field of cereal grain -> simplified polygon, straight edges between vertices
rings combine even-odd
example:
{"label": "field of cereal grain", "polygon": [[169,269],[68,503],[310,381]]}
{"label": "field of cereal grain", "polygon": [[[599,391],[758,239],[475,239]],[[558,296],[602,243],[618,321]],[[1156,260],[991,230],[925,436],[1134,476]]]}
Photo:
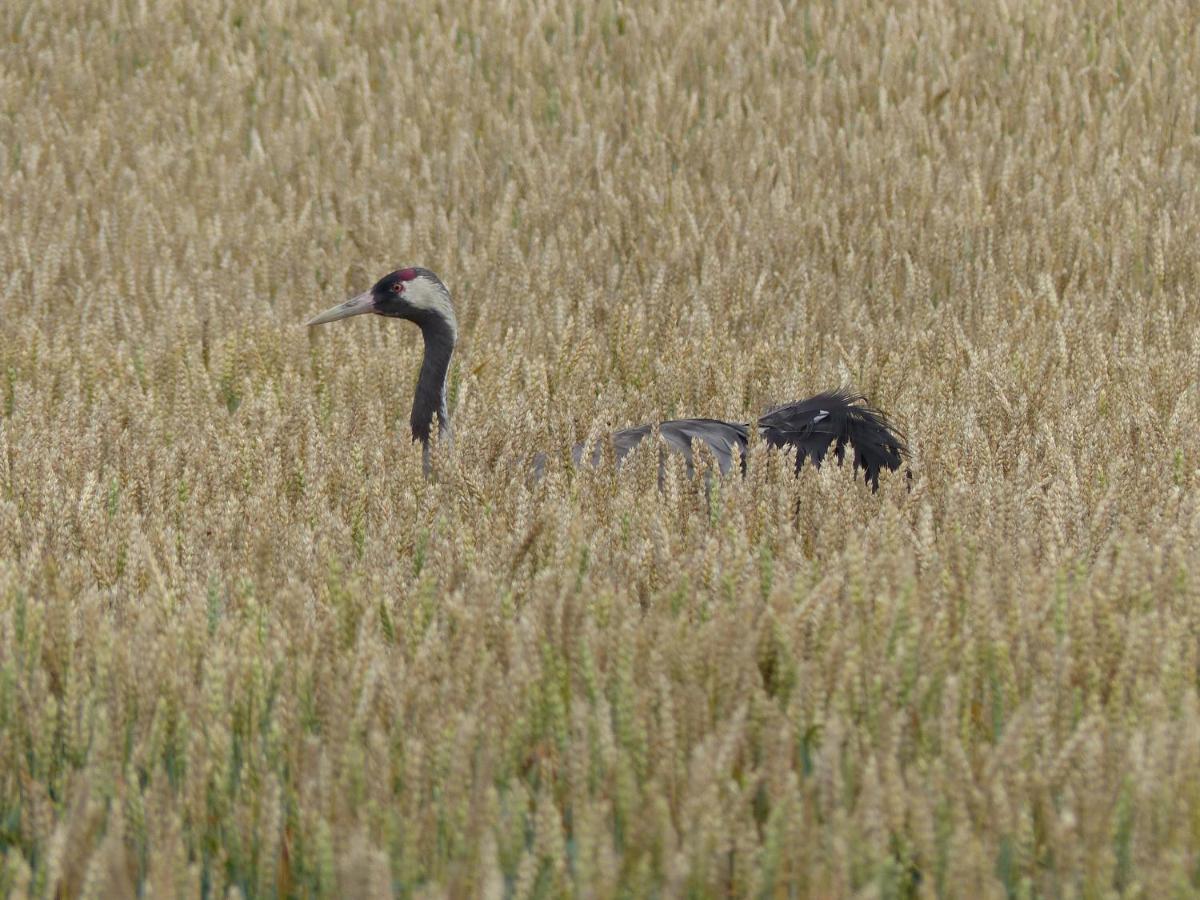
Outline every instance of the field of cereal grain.
{"label": "field of cereal grain", "polygon": [[[1200,880],[1200,28],[1190,3],[911,2],[428,0],[399,4],[304,0],[9,0],[0,14],[0,896],[919,897],[1195,896]],[[886,475],[877,495],[833,465],[792,478],[783,456],[752,447],[749,476],[704,485],[637,453],[623,469],[574,470],[564,451],[582,438],[661,416],[740,418],[845,382],[863,391],[909,435],[912,479]],[[433,268],[455,294],[461,333],[449,389],[457,436],[426,481],[406,421],[422,342],[411,325],[371,317],[309,332],[301,323],[401,264]],[[549,450],[549,477],[531,486],[521,460]]]}

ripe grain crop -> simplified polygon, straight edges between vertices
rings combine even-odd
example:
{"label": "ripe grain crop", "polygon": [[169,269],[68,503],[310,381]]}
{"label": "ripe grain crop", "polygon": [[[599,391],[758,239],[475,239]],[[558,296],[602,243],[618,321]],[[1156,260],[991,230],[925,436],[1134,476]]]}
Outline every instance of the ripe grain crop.
{"label": "ripe grain crop", "polygon": [[[11,0],[0,7],[0,886],[3,896],[852,896],[875,897],[1193,896],[1200,892],[1200,208],[1200,29],[1191,3],[908,2],[420,0],[401,5],[321,0]],[[570,466],[572,442],[660,416],[742,416],[846,382],[894,416],[912,443],[911,480],[892,473],[875,495],[832,464],[792,477],[788,458],[752,446],[748,477],[690,481],[676,464],[659,490],[653,453],[635,454],[619,473]],[[421,340],[406,323],[360,319],[311,334],[300,323],[400,264],[430,266],[454,292],[462,334],[450,381],[457,435],[426,481],[405,425]],[[523,460],[550,451],[547,479],[530,484]]]}

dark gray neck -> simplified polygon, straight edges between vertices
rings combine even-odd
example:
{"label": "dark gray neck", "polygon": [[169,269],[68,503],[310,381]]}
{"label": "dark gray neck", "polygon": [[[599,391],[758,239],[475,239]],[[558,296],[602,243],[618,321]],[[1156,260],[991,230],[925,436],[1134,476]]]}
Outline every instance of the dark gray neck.
{"label": "dark gray neck", "polygon": [[451,430],[446,398],[447,376],[456,340],[456,330],[453,324],[435,315],[417,322],[423,334],[425,345],[424,356],[415,392],[410,422],[413,438],[422,442],[427,450],[432,431],[433,417],[438,417],[438,435],[445,438]]}

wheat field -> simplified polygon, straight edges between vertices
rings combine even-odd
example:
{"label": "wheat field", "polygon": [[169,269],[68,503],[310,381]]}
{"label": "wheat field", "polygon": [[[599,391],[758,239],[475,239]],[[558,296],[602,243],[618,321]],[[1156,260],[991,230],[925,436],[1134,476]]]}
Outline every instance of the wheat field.
{"label": "wheat field", "polygon": [[[301,0],[11,0],[0,7],[0,887],[2,896],[811,897],[1183,897],[1200,895],[1200,28],[1191,3],[908,2],[419,0],[402,5]],[[639,422],[695,414],[747,421],[768,406],[842,384],[858,387],[907,433],[911,474],[886,474],[877,495],[833,464],[792,477],[790,458],[752,444],[747,477],[704,482],[637,452],[621,467],[573,468],[570,445]],[[449,382],[456,434],[426,481],[406,423],[422,342],[410,324],[369,317],[309,331],[301,323],[400,265],[428,265],[453,291],[462,335]],[[548,477],[533,484],[524,461],[548,450]]]}

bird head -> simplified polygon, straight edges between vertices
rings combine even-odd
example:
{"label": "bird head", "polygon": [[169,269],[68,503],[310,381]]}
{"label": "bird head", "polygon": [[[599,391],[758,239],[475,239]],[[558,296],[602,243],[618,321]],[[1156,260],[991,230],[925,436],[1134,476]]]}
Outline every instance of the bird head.
{"label": "bird head", "polygon": [[430,270],[418,267],[398,269],[381,278],[371,289],[329,309],[306,322],[310,326],[322,324],[349,317],[368,313],[413,321],[422,327],[439,324],[448,326],[456,333],[456,322],[448,290],[438,277]]}

